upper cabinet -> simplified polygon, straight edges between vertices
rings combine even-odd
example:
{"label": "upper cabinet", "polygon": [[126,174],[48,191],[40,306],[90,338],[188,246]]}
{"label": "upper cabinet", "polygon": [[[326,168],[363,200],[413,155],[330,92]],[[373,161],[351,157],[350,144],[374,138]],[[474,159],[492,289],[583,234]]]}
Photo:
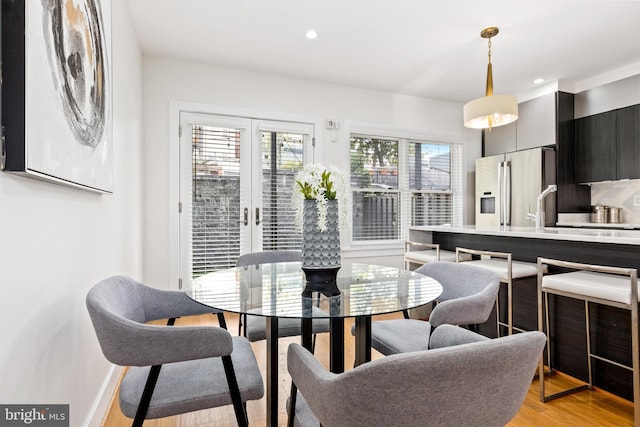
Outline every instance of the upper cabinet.
{"label": "upper cabinet", "polygon": [[617,110],[617,120],[616,124],[617,140],[617,179],[640,179],[640,105],[634,105],[629,107]]}
{"label": "upper cabinet", "polygon": [[517,150],[521,150],[543,146],[555,145],[557,141],[556,131],[557,121],[556,116],[557,112],[556,93],[550,93],[548,94],[519,104],[519,117],[517,121],[516,144]]}
{"label": "upper cabinet", "polygon": [[575,121],[576,139],[576,149],[575,153],[576,165],[576,183],[586,183],[625,179],[640,179],[640,105],[635,105],[628,107],[580,118]]}
{"label": "upper cabinet", "polygon": [[484,147],[484,156],[491,156],[493,155],[516,151],[516,126],[518,121],[509,124],[483,131]]}
{"label": "upper cabinet", "polygon": [[616,180],[616,146],[615,142],[616,134],[616,115],[614,111],[611,111],[577,119],[575,123],[576,135],[576,149],[575,153],[576,169],[576,183],[585,183],[612,180]]}
{"label": "upper cabinet", "polygon": [[566,100],[563,92],[554,92],[518,104],[518,120],[513,123],[490,130],[485,130],[483,135],[484,141],[484,155],[486,156],[539,147],[556,145],[558,140],[558,125],[562,114],[560,109],[565,108],[565,104],[570,103],[569,108],[573,111],[573,98]]}

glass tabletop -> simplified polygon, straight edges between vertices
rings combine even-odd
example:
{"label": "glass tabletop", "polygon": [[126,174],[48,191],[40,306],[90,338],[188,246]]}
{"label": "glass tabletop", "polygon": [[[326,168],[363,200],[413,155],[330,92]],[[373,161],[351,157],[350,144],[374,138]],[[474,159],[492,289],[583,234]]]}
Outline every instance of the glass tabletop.
{"label": "glass tabletop", "polygon": [[337,280],[333,287],[334,294],[336,285],[340,293],[332,296],[330,292],[323,293],[317,292],[305,292],[306,284],[300,261],[299,262],[271,263],[238,267],[206,274],[195,279],[185,290],[186,294],[196,301],[220,310],[232,312],[282,318],[299,318],[312,317],[312,306],[319,306],[320,310],[314,310],[313,317],[354,317],[390,313],[418,307],[433,301],[442,293],[442,287],[438,281],[425,275],[392,267],[359,263],[343,263],[338,273]]}

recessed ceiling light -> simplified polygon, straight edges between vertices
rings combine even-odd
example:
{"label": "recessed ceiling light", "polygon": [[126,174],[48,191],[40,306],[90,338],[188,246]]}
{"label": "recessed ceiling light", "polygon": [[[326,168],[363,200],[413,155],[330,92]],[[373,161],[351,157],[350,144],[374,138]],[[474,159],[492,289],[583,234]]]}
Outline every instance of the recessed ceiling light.
{"label": "recessed ceiling light", "polygon": [[537,78],[532,82],[535,84],[540,84],[544,82],[545,81],[544,78]]}
{"label": "recessed ceiling light", "polygon": [[314,30],[308,30],[305,35],[308,39],[315,39],[318,37],[318,33]]}

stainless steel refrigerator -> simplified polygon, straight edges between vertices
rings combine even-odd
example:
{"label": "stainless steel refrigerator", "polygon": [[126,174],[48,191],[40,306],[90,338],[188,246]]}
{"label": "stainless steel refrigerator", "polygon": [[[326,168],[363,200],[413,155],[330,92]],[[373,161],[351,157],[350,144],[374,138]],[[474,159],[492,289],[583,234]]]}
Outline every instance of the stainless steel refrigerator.
{"label": "stainless steel refrigerator", "polygon": [[[476,226],[481,227],[516,226],[535,226],[535,222],[530,214],[535,215],[537,207],[537,196],[551,184],[556,184],[555,150],[551,148],[536,148],[527,150],[480,158],[476,160]],[[544,199],[545,226],[554,226],[556,221],[556,193],[552,193]]]}

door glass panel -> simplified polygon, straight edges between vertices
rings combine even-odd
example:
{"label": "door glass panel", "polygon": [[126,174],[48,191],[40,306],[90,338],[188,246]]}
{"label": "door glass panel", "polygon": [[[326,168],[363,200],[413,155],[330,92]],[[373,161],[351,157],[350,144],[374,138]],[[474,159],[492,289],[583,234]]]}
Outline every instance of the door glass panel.
{"label": "door glass panel", "polygon": [[301,249],[301,234],[295,224],[295,211],[291,202],[292,198],[292,193],[295,189],[295,175],[303,166],[303,152],[305,135],[300,134],[269,131],[261,131],[262,147],[262,198],[263,211],[262,220],[262,250]]}
{"label": "door glass panel", "polygon": [[241,130],[236,128],[196,125],[192,127],[192,255],[192,273],[194,277],[213,271],[234,266],[240,252],[240,136]]}
{"label": "door glass panel", "polygon": [[184,113],[181,117],[182,132],[180,151],[180,276],[184,286],[194,278],[210,272],[235,266],[238,257],[245,253],[264,250],[301,249],[301,233],[295,223],[295,211],[291,201],[295,185],[295,175],[302,167],[309,153],[314,129],[312,124],[268,121],[193,113]]}

